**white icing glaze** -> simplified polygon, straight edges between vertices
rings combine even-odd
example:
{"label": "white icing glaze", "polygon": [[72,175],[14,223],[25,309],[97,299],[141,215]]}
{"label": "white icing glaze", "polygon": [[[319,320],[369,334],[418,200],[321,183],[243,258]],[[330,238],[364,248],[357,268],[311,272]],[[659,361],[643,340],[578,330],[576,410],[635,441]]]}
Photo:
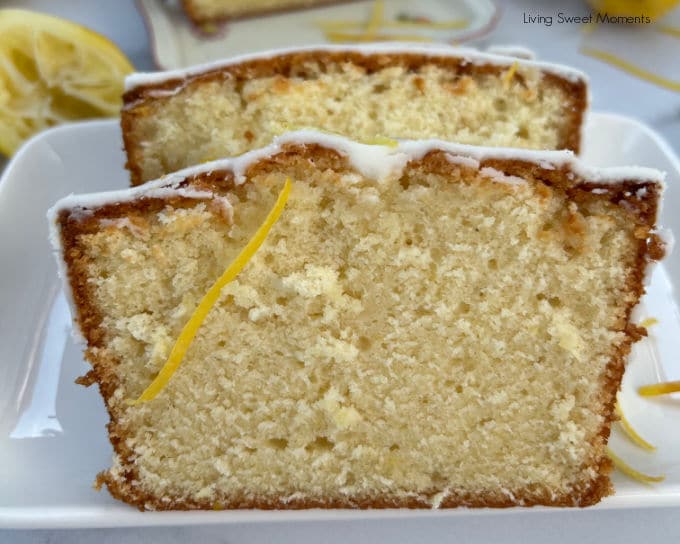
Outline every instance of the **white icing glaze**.
{"label": "white icing glaze", "polygon": [[149,91],[148,95],[153,97],[157,97],[159,98],[173,96],[179,93],[184,87],[184,85],[179,85],[171,89],[154,89]]}
{"label": "white icing glaze", "polygon": [[[450,162],[479,170],[481,162],[491,159],[518,160],[533,163],[546,170],[567,169],[566,176],[572,180],[576,175],[586,182],[603,184],[630,181],[658,183],[663,192],[665,173],[650,168],[634,167],[595,168],[587,166],[569,151],[543,151],[473,146],[436,140],[400,140],[396,146],[372,145],[354,142],[342,136],[310,130],[304,130],[285,134],[279,137],[269,146],[246,153],[238,157],[218,160],[184,169],[137,187],[122,190],[82,195],[70,195],[61,199],[47,212],[51,243],[56,257],[59,275],[63,282],[70,307],[74,309],[72,294],[70,290],[57,219],[61,210],[67,210],[75,220],[92,215],[92,210],[111,203],[128,202],[140,197],[153,198],[169,198],[177,196],[208,200],[218,203],[232,218],[233,210],[228,200],[209,191],[178,187],[186,178],[215,171],[232,171],[237,184],[245,183],[246,169],[257,162],[280,152],[288,145],[308,145],[315,144],[335,150],[346,156],[353,168],[362,175],[381,182],[398,177],[408,161],[417,160],[433,151],[443,151]],[[484,167],[479,172],[499,182],[515,184],[526,182],[521,178],[508,175],[494,168]],[[666,244],[666,252],[671,253],[673,238],[669,230],[659,229],[658,234]],[[74,335],[82,342],[82,333],[74,327]],[[603,187],[591,190],[598,195],[607,191]],[[646,277],[650,277],[652,266],[648,266]],[[645,195],[639,190],[635,193],[638,198]]]}
{"label": "white icing glaze", "polygon": [[72,218],[78,219],[80,216],[85,217],[92,214],[91,210],[110,203],[129,202],[139,197],[164,199],[174,197],[181,197],[199,199],[211,199],[219,197],[210,191],[200,191],[176,187],[188,176],[177,177],[173,176],[167,176],[137,187],[114,191],[76,195],[72,194],[59,200],[48,212],[48,218],[51,222],[56,219],[61,210],[69,210]]}
{"label": "white icing glaze", "polygon": [[461,165],[470,168],[475,169],[479,169],[480,164],[478,160],[468,157],[456,155],[452,155],[447,153],[446,156],[447,160],[452,163]]}
{"label": "white icing glaze", "polygon": [[86,345],[86,340],[79,325],[75,318],[76,314],[76,307],[73,294],[68,276],[67,264],[63,258],[63,249],[60,232],[57,226],[57,209],[54,207],[48,210],[47,215],[49,230],[49,240],[53,250],[53,255],[56,262],[58,278],[61,280],[65,296],[72,318],[73,325],[71,331],[71,337],[76,345]]}
{"label": "white icing glaze", "polygon": [[447,487],[435,495],[430,499],[431,509],[436,510],[440,509],[443,502],[451,493],[451,488]]}
{"label": "white icing glaze", "polygon": [[[591,183],[607,184],[625,181],[641,181],[658,183],[663,190],[665,174],[657,170],[644,167],[623,167],[597,168],[587,166],[569,151],[542,151],[523,149],[473,146],[436,140],[400,140],[396,146],[370,145],[352,141],[342,136],[313,130],[301,130],[278,136],[271,145],[248,152],[238,157],[213,161],[190,167],[130,189],[77,196],[71,195],[60,200],[49,213],[55,216],[62,209],[69,209],[73,213],[88,213],[89,208],[96,208],[108,203],[130,201],[140,196],[159,198],[175,196],[203,199],[219,198],[211,192],[177,187],[188,177],[223,170],[234,172],[236,184],[244,184],[246,171],[252,164],[280,152],[288,145],[308,145],[315,144],[338,151],[347,157],[352,167],[364,176],[379,181],[398,175],[409,161],[419,159],[433,151],[444,151],[449,161],[477,168],[482,161],[492,159],[518,160],[533,163],[545,169],[567,168],[567,177],[574,174]],[[506,182],[509,176],[502,174]]]}
{"label": "white icing glaze", "polygon": [[660,238],[664,245],[665,249],[665,256],[669,255],[673,250],[675,246],[676,241],[672,231],[667,228],[660,227],[656,232],[657,236]]}
{"label": "white icing glaze", "polygon": [[508,175],[494,168],[490,167],[484,167],[479,170],[480,174],[491,179],[492,181],[509,185],[522,185],[527,184],[525,180],[521,178],[516,176]]}
{"label": "white icing glaze", "polygon": [[491,54],[508,56],[528,60],[533,60],[537,57],[534,51],[524,46],[518,45],[509,45],[493,45],[486,48],[485,52]]}
{"label": "white icing glaze", "polygon": [[[670,229],[662,227],[658,227],[654,232],[661,240],[664,246],[664,257],[668,257],[674,249],[675,245],[675,238],[672,231]],[[659,261],[652,260],[648,260],[645,265],[645,268],[643,272],[643,284],[646,288],[650,286],[653,274],[656,268],[659,264]],[[645,312],[644,302],[644,298],[642,298],[631,312],[631,322],[635,323],[639,322]]]}
{"label": "white icing glaze", "polygon": [[[489,64],[508,67],[517,62],[520,67],[532,67],[564,78],[572,82],[587,81],[587,76],[578,70],[558,64],[521,59],[504,55],[484,53],[474,49],[449,46],[383,42],[379,43],[355,45],[322,45],[285,48],[238,56],[232,58],[181,69],[160,72],[138,73],[129,75],[125,80],[125,91],[145,86],[158,84],[173,80],[184,80],[208,72],[250,61],[271,59],[288,53],[318,51],[323,52],[355,52],[368,55],[385,53],[392,54],[409,53],[433,56],[462,57],[469,63],[477,65]],[[159,91],[166,94],[172,91]]]}
{"label": "white icing glaze", "polygon": [[[643,273],[643,284],[645,288],[649,287],[651,284],[652,278],[654,271],[658,265],[658,261],[648,260],[645,265]],[[643,302],[639,302],[632,310],[631,315],[634,315],[636,312],[636,308]]]}

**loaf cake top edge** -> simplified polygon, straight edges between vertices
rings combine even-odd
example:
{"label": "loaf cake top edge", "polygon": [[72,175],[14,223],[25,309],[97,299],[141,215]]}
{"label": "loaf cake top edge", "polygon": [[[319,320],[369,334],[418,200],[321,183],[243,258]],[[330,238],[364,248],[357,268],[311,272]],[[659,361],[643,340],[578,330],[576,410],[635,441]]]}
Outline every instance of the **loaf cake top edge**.
{"label": "loaf cake top edge", "polygon": [[164,71],[132,73],[125,78],[125,92],[147,86],[157,85],[176,80],[183,80],[243,63],[271,59],[295,53],[340,53],[344,52],[368,55],[391,54],[395,55],[408,54],[424,55],[430,57],[461,58],[467,63],[475,65],[493,65],[503,67],[510,67],[515,64],[521,67],[532,67],[565,79],[573,83],[581,82],[588,83],[588,76],[578,69],[555,63],[531,60],[480,51],[472,48],[430,44],[395,42],[383,42],[370,44],[348,45],[324,44],[299,47],[278,48],[256,53],[250,53],[179,69]]}

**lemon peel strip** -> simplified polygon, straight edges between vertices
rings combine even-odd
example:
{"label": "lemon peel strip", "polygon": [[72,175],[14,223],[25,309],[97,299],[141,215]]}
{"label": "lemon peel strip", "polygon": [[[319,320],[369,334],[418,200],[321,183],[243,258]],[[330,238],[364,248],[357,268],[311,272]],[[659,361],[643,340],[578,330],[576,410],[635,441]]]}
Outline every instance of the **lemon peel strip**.
{"label": "lemon peel strip", "polygon": [[379,33],[387,29],[444,30],[468,28],[470,22],[462,18],[437,22],[401,20],[388,21],[384,19],[384,0],[375,0],[368,21],[364,23],[350,20],[316,21],[315,25],[323,31],[327,40],[333,43],[350,42],[397,41],[432,42],[433,38],[428,36],[409,34],[391,34]]}
{"label": "lemon peel strip", "polygon": [[598,24],[597,22],[593,21],[591,21],[582,26],[581,30],[583,34],[591,34],[597,28]]}
{"label": "lemon peel strip", "polygon": [[657,29],[658,32],[678,38],[680,38],[680,28],[673,27],[669,26],[658,26]]}
{"label": "lemon peel strip", "polygon": [[467,28],[469,25],[469,21],[465,19],[452,19],[454,20],[449,20],[437,22],[413,21],[399,21],[401,20],[387,22],[383,23],[383,28],[417,28],[439,30],[446,30]]}
{"label": "lemon peel strip", "polygon": [[384,4],[383,0],[375,0],[370,18],[366,26],[365,32],[367,37],[372,38],[376,35],[383,21],[384,9]]}
{"label": "lemon peel strip", "polygon": [[627,437],[636,445],[647,451],[651,452],[656,451],[656,447],[641,437],[626,418],[618,400],[615,402],[615,411],[621,420],[619,422]]}
{"label": "lemon peel strip", "polygon": [[519,64],[516,60],[511,66],[504,74],[502,77],[502,82],[504,90],[508,90],[511,82],[519,66]]}
{"label": "lemon peel strip", "polygon": [[[469,21],[462,19],[456,19],[447,21],[433,22],[407,21],[384,21],[380,26],[381,29],[397,29],[402,28],[442,30],[457,29],[467,28],[469,25]],[[365,23],[347,20],[342,20],[326,21],[322,20],[315,23],[318,27],[325,31],[352,30],[356,30],[365,26]]]}
{"label": "lemon peel strip", "polygon": [[648,328],[659,323],[658,319],[657,319],[653,317],[651,317],[644,319],[640,324],[640,326],[644,328]]}
{"label": "lemon peel strip", "polygon": [[666,476],[653,476],[645,474],[633,468],[619,457],[607,446],[607,454],[614,464],[615,468],[627,476],[637,481],[648,484],[654,483],[658,483],[664,480]]}
{"label": "lemon peel strip", "polygon": [[370,145],[378,145],[387,147],[394,148],[398,147],[399,143],[398,141],[384,136],[379,135],[372,138],[368,139],[361,142]]}
{"label": "lemon peel strip", "polygon": [[650,397],[673,393],[680,392],[680,381],[670,381],[642,386],[638,388],[638,395],[645,397]]}
{"label": "lemon peel strip", "polygon": [[433,42],[433,39],[429,37],[416,35],[406,35],[374,34],[356,34],[326,31],[326,38],[329,42],[334,43],[361,42],[386,41],[427,42]]}
{"label": "lemon peel strip", "polygon": [[586,47],[582,47],[580,51],[584,54],[602,61],[619,68],[627,72],[632,75],[649,82],[676,92],[680,92],[680,82],[671,80],[645,70],[615,55],[597,49]]}
{"label": "lemon peel strip", "polygon": [[272,227],[281,215],[289,196],[291,189],[291,180],[287,178],[283,188],[279,194],[276,202],[266,218],[240,253],[229,265],[223,274],[212,286],[202,299],[194,312],[182,330],[166,362],[153,381],[140,396],[137,400],[128,401],[129,406],[152,400],[161,392],[177,369],[206,317],[219,298],[222,290],[229,282],[233,281],[263,243]]}

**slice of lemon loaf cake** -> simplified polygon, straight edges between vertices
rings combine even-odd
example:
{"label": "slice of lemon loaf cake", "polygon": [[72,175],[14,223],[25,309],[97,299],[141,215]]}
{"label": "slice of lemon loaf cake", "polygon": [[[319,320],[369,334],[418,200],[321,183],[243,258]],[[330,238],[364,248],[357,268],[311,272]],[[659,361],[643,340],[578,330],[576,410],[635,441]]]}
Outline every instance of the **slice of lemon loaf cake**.
{"label": "slice of lemon loaf cake", "polygon": [[586,76],[570,68],[455,48],[377,44],[369,46],[330,46],[276,51],[256,54],[185,70],[148,74],[136,74],[127,78],[121,124],[133,186],[190,165],[225,156],[233,156],[270,144],[274,136],[295,128],[316,128],[336,132],[362,142],[380,137],[439,138],[468,144],[543,149],[569,149],[578,152],[587,97]]}
{"label": "slice of lemon loaf cake", "polygon": [[200,24],[223,21],[223,20],[270,13],[279,11],[325,5],[338,2],[335,0],[182,0],[182,4],[186,13],[194,23]]}
{"label": "slice of lemon loaf cake", "polygon": [[114,496],[143,509],[362,507],[426,507],[540,505],[591,505],[610,492],[610,463],[605,452],[615,399],[631,344],[644,332],[631,323],[631,310],[643,294],[645,266],[663,256],[663,244],[654,231],[663,175],[653,169],[587,169],[568,153],[473,147],[436,141],[405,141],[393,146],[366,145],[309,130],[283,135],[267,148],[189,169],[129,190],[64,198],[51,209],[52,239],[93,370],[81,382],[98,384],[110,416],[109,434],[115,451],[113,466],[99,477]]}

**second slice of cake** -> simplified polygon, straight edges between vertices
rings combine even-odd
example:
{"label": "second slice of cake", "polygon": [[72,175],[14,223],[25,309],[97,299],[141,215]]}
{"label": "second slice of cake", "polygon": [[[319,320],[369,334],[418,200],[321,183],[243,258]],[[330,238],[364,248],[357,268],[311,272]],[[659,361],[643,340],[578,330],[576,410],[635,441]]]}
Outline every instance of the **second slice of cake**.
{"label": "second slice of cake", "polygon": [[483,53],[469,49],[395,44],[371,44],[294,48],[253,54],[181,70],[149,74],[135,74],[127,78],[121,126],[133,186],[184,167],[225,156],[233,156],[270,144],[274,137],[293,128],[318,128],[361,140],[371,140],[377,137],[438,138],[469,144],[542,149],[570,149],[578,153],[581,142],[581,129],[588,100],[586,77],[577,70],[563,66]]}
{"label": "second slice of cake", "polygon": [[[311,131],[284,136],[274,145],[234,159],[203,165],[131,190],[63,199],[52,209],[53,239],[93,370],[84,381],[97,382],[110,415],[109,433],[115,452],[114,465],[100,476],[114,496],[143,509],[589,505],[611,492],[606,449],[615,398],[630,347],[642,332],[630,321],[631,310],[642,296],[645,266],[663,256],[663,246],[654,231],[663,175],[650,169],[588,170],[566,152],[538,152],[472,147],[433,141],[374,147]],[[288,179],[292,189],[278,221],[236,279],[224,287],[174,374],[154,399],[130,405],[152,383],[202,298],[263,223]]]}

